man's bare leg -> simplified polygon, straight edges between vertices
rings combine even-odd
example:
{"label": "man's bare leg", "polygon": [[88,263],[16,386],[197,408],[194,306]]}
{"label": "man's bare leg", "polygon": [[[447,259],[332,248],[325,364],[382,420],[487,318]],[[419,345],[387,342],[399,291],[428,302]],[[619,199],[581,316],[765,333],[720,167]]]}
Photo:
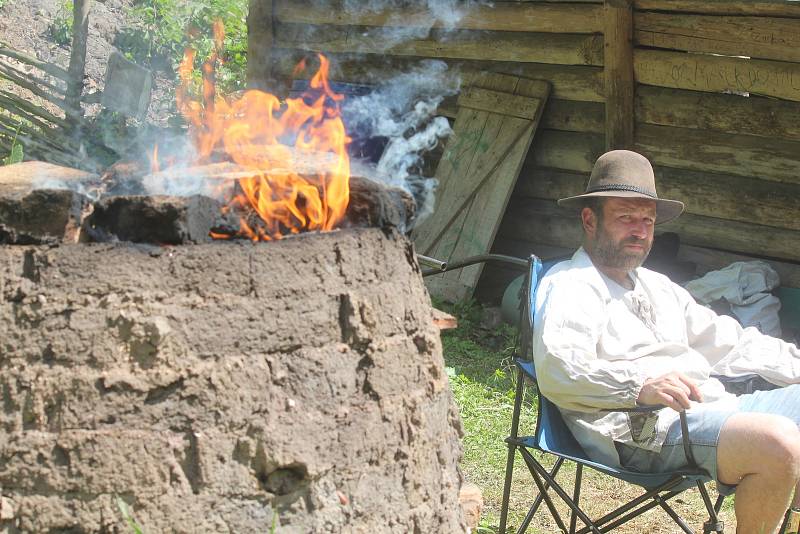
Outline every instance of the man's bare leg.
{"label": "man's bare leg", "polygon": [[735,507],[738,534],[772,534],[780,525],[800,476],[800,431],[795,423],[785,417],[758,413],[742,413],[731,416],[722,427],[717,453],[717,467],[719,480],[727,484],[737,484]]}

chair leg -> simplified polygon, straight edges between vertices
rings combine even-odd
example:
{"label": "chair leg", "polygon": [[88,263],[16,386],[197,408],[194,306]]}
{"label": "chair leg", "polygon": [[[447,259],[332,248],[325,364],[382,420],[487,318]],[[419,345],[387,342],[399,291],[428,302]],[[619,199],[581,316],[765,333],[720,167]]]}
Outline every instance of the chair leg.
{"label": "chair leg", "polygon": [[[503,493],[500,516],[500,522],[498,534],[505,534],[513,475],[513,470],[515,457],[518,445],[509,441],[508,444],[508,452]],[[520,417],[524,394],[524,375],[519,368],[517,375],[517,383],[515,393],[515,400],[514,409],[512,413],[512,424],[509,439],[514,440],[518,437],[518,430]]]}
{"label": "chair leg", "polygon": [[[578,463],[576,467],[576,471],[575,484],[573,494],[573,499],[576,506],[579,506],[580,494],[582,479],[582,471],[583,465]],[[577,516],[574,509],[571,514],[569,534],[575,534],[575,530],[577,521]]]}
{"label": "chair leg", "polygon": [[709,534],[712,532],[722,534],[724,529],[724,525],[722,521],[720,521],[717,514],[718,512],[717,504],[722,505],[718,498],[717,503],[712,505],[712,503],[707,490],[703,481],[697,481],[697,487],[700,492],[709,515],[709,519],[703,526],[703,530],[704,534]]}
{"label": "chair leg", "polygon": [[[796,525],[791,525],[793,516],[795,514],[800,514],[800,510],[790,507],[786,512],[783,521],[779,530],[778,529],[778,534],[796,534],[798,530],[797,531]],[[795,528],[789,529],[790,525],[791,526],[795,526]]]}

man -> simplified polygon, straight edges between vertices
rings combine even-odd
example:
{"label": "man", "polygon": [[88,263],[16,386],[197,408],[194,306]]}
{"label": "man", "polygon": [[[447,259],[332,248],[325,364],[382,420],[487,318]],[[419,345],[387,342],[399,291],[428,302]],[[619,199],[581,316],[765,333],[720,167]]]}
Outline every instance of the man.
{"label": "man", "polygon": [[[687,410],[690,440],[696,461],[723,486],[736,486],[737,533],[771,533],[779,526],[794,491],[796,504],[800,503],[800,492],[796,491],[800,474],[800,386],[789,385],[800,382],[800,351],[794,345],[763,335],[753,328],[742,329],[735,320],[698,305],[684,289],[662,275],[640,267],[650,251],[655,225],[675,218],[683,212],[682,202],[657,198],[653,169],[646,158],[634,152],[618,150],[604,154],[596,161],[585,194],[560,200],[558,204],[579,210],[584,232],[584,244],[571,259],[552,268],[542,280],[537,295],[533,350],[542,393],[558,405],[575,437],[594,460],[639,471],[670,471],[686,465],[677,411]],[[736,397],[726,392],[716,375],[733,377],[756,374],[783,388]],[[598,410],[660,404],[666,407],[652,414],[631,414]]]}

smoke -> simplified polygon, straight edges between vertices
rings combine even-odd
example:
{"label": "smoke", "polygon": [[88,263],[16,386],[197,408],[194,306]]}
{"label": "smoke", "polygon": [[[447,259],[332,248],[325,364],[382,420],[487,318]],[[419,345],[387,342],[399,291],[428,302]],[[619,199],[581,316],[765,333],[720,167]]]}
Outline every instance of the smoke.
{"label": "smoke", "polygon": [[386,138],[387,142],[379,161],[374,164],[364,161],[356,162],[355,167],[374,179],[406,190],[414,196],[418,210],[417,221],[421,220],[432,211],[435,180],[421,175],[424,154],[434,149],[442,139],[450,135],[452,131],[446,118],[434,116],[444,97],[458,93],[461,78],[455,73],[449,72],[446,64],[440,61],[425,61],[413,70],[384,81],[369,94],[349,99],[343,107],[343,118],[352,138]]}

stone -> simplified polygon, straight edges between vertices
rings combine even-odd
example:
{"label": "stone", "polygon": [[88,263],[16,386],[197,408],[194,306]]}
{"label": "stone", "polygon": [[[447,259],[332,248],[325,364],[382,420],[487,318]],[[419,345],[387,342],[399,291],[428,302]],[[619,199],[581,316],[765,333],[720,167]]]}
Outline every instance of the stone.
{"label": "stone", "polygon": [[97,175],[69,168],[36,161],[31,161],[0,167],[0,244],[37,244],[67,242],[78,242],[81,238],[81,225],[84,218],[91,210],[90,200],[82,192],[87,184],[100,179]]}
{"label": "stone", "polygon": [[467,482],[462,485],[459,495],[459,502],[464,514],[469,533],[470,532],[476,532],[479,525],[484,502],[481,490],[476,484]]}
{"label": "stone", "polygon": [[122,241],[163,245],[172,245],[211,242],[211,229],[226,223],[221,203],[209,197],[197,195],[187,197],[173,196],[150,196],[130,195],[105,197],[95,202],[92,214],[85,220],[84,229],[87,239],[95,242]]}

